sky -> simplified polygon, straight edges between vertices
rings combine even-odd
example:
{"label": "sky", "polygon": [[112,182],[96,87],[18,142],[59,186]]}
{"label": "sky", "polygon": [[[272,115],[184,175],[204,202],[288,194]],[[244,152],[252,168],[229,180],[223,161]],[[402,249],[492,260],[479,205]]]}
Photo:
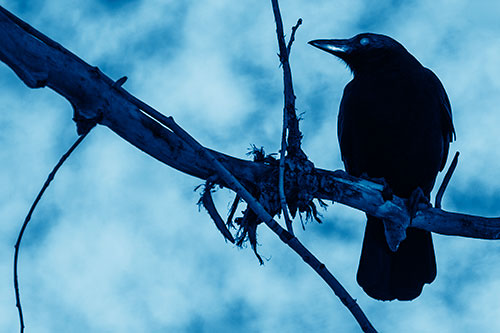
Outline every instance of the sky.
{"label": "sky", "polygon": [[[135,148],[101,125],[94,129],[61,169],[36,210],[24,237],[20,253],[19,278],[27,332],[359,332],[358,325],[340,301],[308,266],[265,227],[258,227],[259,251],[266,259],[262,267],[249,248],[240,249],[224,241],[204,210],[196,206],[200,194],[194,190],[202,181],[170,168]],[[264,147],[269,153],[279,150],[283,101],[282,72],[278,62],[275,29],[270,1],[138,1],[40,1],[6,1],[2,5],[112,78],[129,77],[123,88],[166,115],[170,115],[204,146],[244,159],[251,144]],[[339,60],[306,44],[309,40],[321,38],[347,38],[366,31],[391,35],[440,77],[451,100],[457,137],[449,151],[461,151],[460,162],[442,203],[445,210],[485,216],[500,216],[500,142],[497,125],[500,121],[500,36],[498,22],[500,3],[488,1],[445,0],[397,1],[349,0],[289,0],[280,3],[287,35],[300,16],[304,22],[297,32],[290,59],[305,152],[318,168],[342,169],[336,134],[336,116],[343,89],[352,76]],[[435,282],[425,287],[421,296],[412,302],[378,302],[365,295],[355,280],[365,221],[364,214],[336,203],[323,212],[323,224],[307,223],[304,231],[296,220],[297,237],[328,267],[360,305],[376,329],[385,332],[499,332],[500,250],[494,241],[434,235],[438,272]],[[23,219],[50,170],[77,137],[69,103],[50,89],[28,89],[5,64],[0,67],[0,332],[19,331],[12,279],[14,244]],[[227,189],[216,192],[215,202],[224,216],[233,196]]]}

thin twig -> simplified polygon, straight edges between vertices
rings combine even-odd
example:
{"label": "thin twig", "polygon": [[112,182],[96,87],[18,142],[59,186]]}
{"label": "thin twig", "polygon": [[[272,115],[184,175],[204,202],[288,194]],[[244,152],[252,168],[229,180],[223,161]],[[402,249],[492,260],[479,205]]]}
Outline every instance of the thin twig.
{"label": "thin twig", "polygon": [[[279,174],[279,194],[281,210],[282,210],[288,232],[294,235],[292,222],[288,211],[287,204],[286,196],[284,188],[285,170],[285,163],[287,147],[287,137],[289,122],[289,113],[286,106],[288,105],[287,96],[290,95],[285,93],[285,106],[283,110],[283,121],[282,134],[280,155]],[[290,39],[288,44],[286,58],[288,62],[292,44],[294,40],[295,36],[295,32],[298,28],[302,22],[302,19],[299,19],[296,25],[292,27],[292,31]],[[292,96],[293,94],[293,86],[291,85],[292,81],[290,80],[290,85],[288,86],[285,85],[285,90],[290,89],[292,90]],[[294,100],[292,99],[291,103],[294,105]]]}
{"label": "thin twig", "polygon": [[42,188],[38,194],[31,207],[27,215],[21,228],[15,245],[14,262],[14,284],[16,300],[16,306],[18,309],[20,325],[20,332],[23,333],[25,328],[19,290],[18,275],[17,273],[18,269],[18,259],[20,246],[23,235],[34,211],[38,203],[59,169],[66,160],[82,141],[86,137],[89,132],[87,131],[81,135],[69,149],[60,159],[54,168],[48,176]]}
{"label": "thin twig", "polygon": [[437,193],[435,200],[435,208],[441,208],[441,204],[442,198],[449,182],[454,172],[458,162],[459,152],[457,151],[445,175]]}
{"label": "thin twig", "polygon": [[364,332],[377,332],[375,330],[359,306],[338,281],[328,270],[325,265],[318,260],[298,239],[282,228],[262,206],[243,186],[212,154],[210,151],[202,146],[184,130],[176,124],[172,117],[165,117],[163,124],[169,128],[189,145],[203,158],[215,168],[221,178],[229,187],[233,189],[245,200],[252,211],[286,244],[291,248],[312,268],[316,271],[340,299],[344,305],[348,308],[359,324]]}
{"label": "thin twig", "polygon": [[283,69],[284,91],[284,97],[285,111],[287,114],[288,142],[288,152],[292,155],[302,155],[303,153],[300,147],[301,141],[301,134],[299,130],[298,120],[295,111],[295,98],[292,81],[291,71],[289,63],[289,53],[285,43],[282,20],[277,0],[271,0],[276,24],[276,30],[279,49],[279,57]]}
{"label": "thin twig", "polygon": [[226,223],[226,224],[228,227],[232,227],[233,225],[233,220],[234,214],[235,214],[239,203],[241,199],[241,198],[237,193],[231,206],[228,217]]}
{"label": "thin twig", "polygon": [[302,19],[300,18],[299,18],[295,26],[292,27],[292,31],[289,42],[288,41],[287,50],[288,56],[289,56],[291,51],[291,47],[295,39],[295,33],[298,28],[302,23]]}
{"label": "thin twig", "polygon": [[[294,235],[292,222],[288,212],[286,196],[284,188],[285,168],[285,163],[287,147],[287,133],[289,134],[294,131],[290,129],[295,122],[298,129],[298,123],[295,112],[295,99],[291,77],[291,70],[289,64],[289,57],[292,45],[295,38],[295,33],[303,20],[299,18],[297,23],[292,29],[291,36],[287,47],[286,48],[286,54],[283,53],[282,47],[285,43],[281,18],[277,4],[275,8],[273,2],[273,6],[277,28],[278,42],[280,50],[280,61],[283,67],[284,75],[284,98],[283,121],[279,170],[279,195],[281,210],[283,214],[288,232]],[[300,139],[298,143],[300,149]]]}
{"label": "thin twig", "polygon": [[217,210],[213,201],[211,193],[211,189],[213,188],[213,183],[207,182],[201,198],[203,205],[207,211],[214,222],[217,228],[223,235],[225,240],[229,240],[230,242],[234,244],[235,240],[222,219]]}

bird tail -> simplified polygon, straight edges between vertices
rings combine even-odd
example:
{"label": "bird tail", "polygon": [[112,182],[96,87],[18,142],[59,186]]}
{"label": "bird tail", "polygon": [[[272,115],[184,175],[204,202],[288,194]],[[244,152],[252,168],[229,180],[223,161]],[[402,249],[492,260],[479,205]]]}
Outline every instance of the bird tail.
{"label": "bird tail", "polygon": [[419,296],[425,283],[431,283],[436,275],[436,265],[431,233],[420,229],[408,228],[406,232],[407,236],[401,243],[397,251],[393,252],[389,249],[385,237],[383,221],[368,214],[368,217],[357,276],[358,283],[370,297],[380,300],[412,300]]}

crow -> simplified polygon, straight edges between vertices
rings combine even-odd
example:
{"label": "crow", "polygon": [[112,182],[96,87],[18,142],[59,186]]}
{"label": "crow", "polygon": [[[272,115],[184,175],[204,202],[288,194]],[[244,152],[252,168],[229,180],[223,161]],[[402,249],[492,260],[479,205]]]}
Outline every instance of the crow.
{"label": "crow", "polygon": [[[349,39],[332,39],[312,40],[310,44],[341,59],[353,73],[353,78],[345,87],[338,116],[338,138],[343,162],[347,172],[355,177],[383,178],[395,195],[404,198],[413,198],[415,193],[423,193],[422,198],[428,202],[438,172],[443,169],[447,159],[450,144],[455,138],[450,102],[443,86],[435,74],[426,68],[397,41],[384,35],[363,32]],[[412,300],[420,295],[424,284],[433,282],[436,275],[436,264],[431,233],[424,230],[408,227],[406,237],[395,252],[391,251],[386,242],[382,220],[367,214],[367,221],[357,276],[358,283],[370,297],[379,300]]]}

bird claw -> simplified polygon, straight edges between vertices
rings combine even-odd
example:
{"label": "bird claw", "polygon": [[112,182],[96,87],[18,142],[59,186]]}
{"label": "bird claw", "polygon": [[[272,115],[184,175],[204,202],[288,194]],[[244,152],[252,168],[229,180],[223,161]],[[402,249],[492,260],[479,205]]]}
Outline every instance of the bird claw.
{"label": "bird claw", "polygon": [[426,196],[420,187],[417,187],[411,194],[407,202],[407,207],[409,212],[410,218],[410,223],[411,225],[411,221],[416,215],[416,213],[420,210],[431,207],[431,204],[428,197]]}
{"label": "bird claw", "polygon": [[360,174],[360,178],[368,180],[372,182],[383,186],[383,188],[381,192],[382,198],[383,196],[384,201],[388,201],[392,200],[394,194],[392,190],[387,181],[383,177],[379,178],[370,177],[365,173]]}

